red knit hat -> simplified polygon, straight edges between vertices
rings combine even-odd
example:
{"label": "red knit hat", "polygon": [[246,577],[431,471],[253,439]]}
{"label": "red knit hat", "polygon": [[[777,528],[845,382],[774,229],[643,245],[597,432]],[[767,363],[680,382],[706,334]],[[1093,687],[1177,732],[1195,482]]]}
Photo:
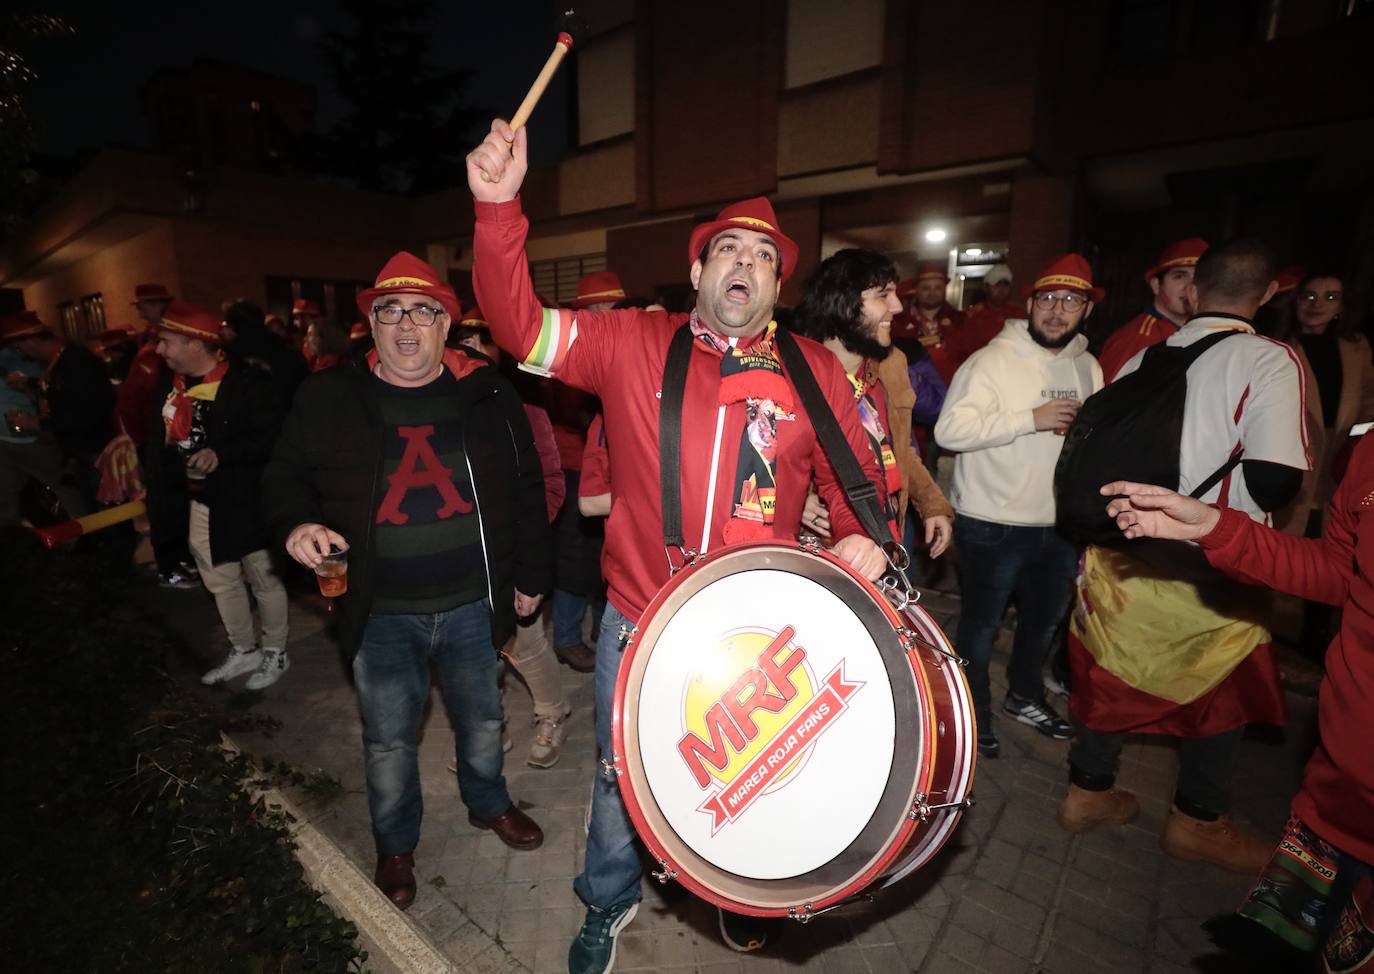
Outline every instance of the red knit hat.
{"label": "red knit hat", "polygon": [[360,292],[357,296],[357,306],[367,319],[371,320],[373,303],[376,297],[398,293],[421,293],[436,299],[452,319],[457,320],[461,315],[461,305],[451,286],[443,280],[437,270],[411,253],[401,251],[390,258],[379,273],[374,287]]}
{"label": "red knit hat", "polygon": [[135,285],[134,298],[130,303],[132,307],[143,301],[170,301],[174,300],[173,296],[164,285],[157,283],[143,283]]}
{"label": "red knit hat", "polygon": [[688,246],[689,266],[699,258],[703,248],[717,235],[728,229],[740,229],[760,232],[770,237],[779,248],[782,263],[780,283],[785,283],[796,269],[799,256],[799,247],[791,238],[782,233],[772,206],[765,197],[756,197],[729,205],[719,213],[716,220],[698,225],[692,232]]}
{"label": "red knit hat", "polygon": [[576,297],[568,304],[575,309],[583,309],[592,304],[620,301],[626,297],[623,287],[617,275],[609,270],[585,275],[578,280],[576,291]]}
{"label": "red knit hat", "polygon": [[1147,285],[1155,278],[1175,267],[1188,267],[1195,266],[1199,258],[1208,248],[1208,242],[1200,238],[1187,238],[1170,244],[1160,253],[1154,266],[1144,273],[1144,279]]}
{"label": "red knit hat", "polygon": [[1032,285],[1024,290],[1024,296],[1029,297],[1038,291],[1064,289],[1077,290],[1088,295],[1093,302],[1101,302],[1105,296],[1105,291],[1101,288],[1094,287],[1092,283],[1092,269],[1085,257],[1075,253],[1068,253],[1051,260],[1040,273]]}
{"label": "red knit hat", "polygon": [[34,311],[28,310],[23,310],[0,318],[0,344],[25,338],[40,336],[52,336],[53,332],[46,326]]}
{"label": "red knit hat", "polygon": [[171,332],[200,340],[208,344],[219,345],[224,342],[222,317],[184,301],[173,301],[166,311],[157,327],[159,331]]}

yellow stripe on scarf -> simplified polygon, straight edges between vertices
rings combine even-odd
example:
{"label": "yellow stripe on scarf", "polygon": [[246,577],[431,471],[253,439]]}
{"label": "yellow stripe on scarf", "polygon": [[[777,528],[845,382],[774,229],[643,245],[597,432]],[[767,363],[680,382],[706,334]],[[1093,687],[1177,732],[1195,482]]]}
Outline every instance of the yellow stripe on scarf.
{"label": "yellow stripe on scarf", "polygon": [[190,398],[207,401],[214,401],[221,383],[219,379],[212,382],[198,384],[187,389],[185,395]]}
{"label": "yellow stripe on scarf", "polygon": [[1181,705],[1199,699],[1221,683],[1254,649],[1271,639],[1268,630],[1257,622],[1264,604],[1254,591],[1227,580],[1197,584],[1165,578],[1144,561],[1110,549],[1089,547],[1085,555],[1072,622],[1073,631],[1098,664],[1133,688]]}

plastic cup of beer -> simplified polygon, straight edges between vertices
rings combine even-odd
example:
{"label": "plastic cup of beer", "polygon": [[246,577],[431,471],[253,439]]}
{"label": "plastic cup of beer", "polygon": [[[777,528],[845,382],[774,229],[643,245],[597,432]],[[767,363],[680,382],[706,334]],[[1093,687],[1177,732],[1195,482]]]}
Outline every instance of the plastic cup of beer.
{"label": "plastic cup of beer", "polygon": [[347,593],[347,545],[331,544],[329,552],[315,568],[318,586],[322,595],[328,598],[335,598]]}
{"label": "plastic cup of beer", "polygon": [[195,495],[202,493],[206,485],[208,476],[206,472],[192,466],[188,463],[185,468],[185,476],[187,489],[190,494]]}

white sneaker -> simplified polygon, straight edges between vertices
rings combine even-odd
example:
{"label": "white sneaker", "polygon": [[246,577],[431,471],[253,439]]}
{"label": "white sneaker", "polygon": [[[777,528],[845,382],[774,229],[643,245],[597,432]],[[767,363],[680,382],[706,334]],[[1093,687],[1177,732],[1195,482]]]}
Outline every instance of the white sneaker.
{"label": "white sneaker", "polygon": [[221,664],[207,672],[200,678],[203,685],[214,685],[258,669],[262,662],[262,653],[256,648],[244,650],[235,648],[230,651]]}
{"label": "white sneaker", "polygon": [[289,657],[284,649],[273,649],[267,648],[261,652],[261,662],[255,673],[246,682],[245,687],[250,690],[258,690],[266,688],[273,684],[289,669],[290,663]]}

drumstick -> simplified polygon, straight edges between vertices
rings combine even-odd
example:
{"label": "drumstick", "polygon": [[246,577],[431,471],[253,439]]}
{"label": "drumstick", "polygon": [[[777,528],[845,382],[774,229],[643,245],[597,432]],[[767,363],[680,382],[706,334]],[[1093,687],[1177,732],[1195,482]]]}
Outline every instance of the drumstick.
{"label": "drumstick", "polygon": [[[513,132],[525,125],[568,52],[576,44],[574,33],[581,33],[581,22],[573,9],[567,9],[559,18],[559,32],[554,48],[509,123]],[[490,182],[489,176],[484,170],[481,174],[483,181]],[[513,143],[508,143],[509,147],[513,150]]]}

